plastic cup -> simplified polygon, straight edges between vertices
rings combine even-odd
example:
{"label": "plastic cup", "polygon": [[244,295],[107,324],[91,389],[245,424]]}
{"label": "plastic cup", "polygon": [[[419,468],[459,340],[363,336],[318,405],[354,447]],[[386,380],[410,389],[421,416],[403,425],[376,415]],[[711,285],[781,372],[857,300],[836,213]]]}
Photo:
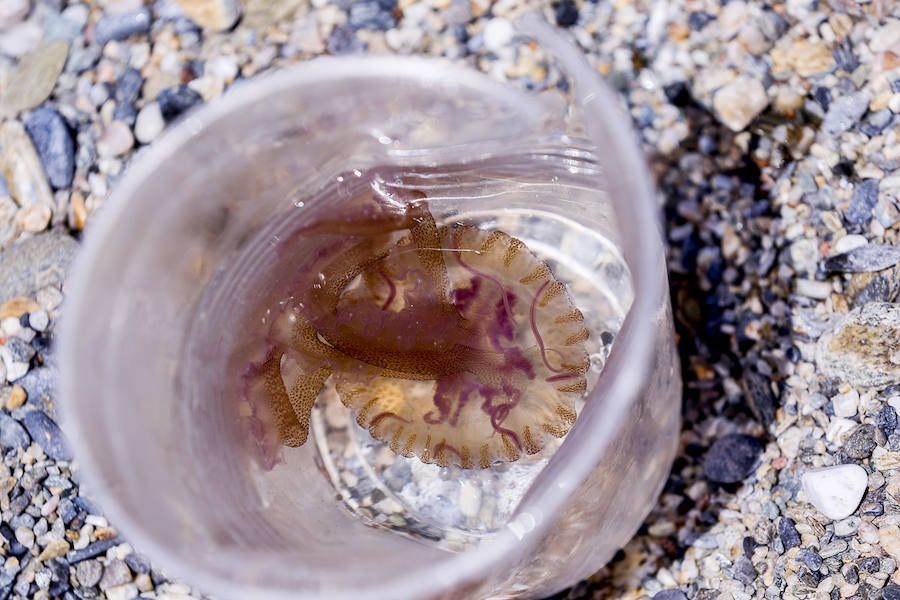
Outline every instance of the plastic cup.
{"label": "plastic cup", "polygon": [[[257,277],[274,258],[259,233],[322,208],[296,204],[340,170],[386,165],[430,167],[515,152],[540,152],[529,144],[561,124],[542,101],[467,69],[411,58],[320,59],[240,86],[184,119],[134,162],[89,231],[70,280],[60,345],[64,425],[90,485],[120,532],[167,571],[218,597],[240,599],[541,597],[573,584],[603,565],[630,538],[653,505],[668,472],[677,443],[680,411],[680,382],[663,254],[649,174],[615,99],[578,54],[545,25],[533,18],[519,25],[554,54],[574,81],[576,111],[592,141],[600,192],[578,205],[543,201],[541,207],[604,233],[617,244],[630,270],[631,305],[605,367],[572,431],[535,481],[507,525],[470,550],[452,553],[360,523],[334,499],[334,491],[318,470],[314,444],[308,444],[281,477],[261,488],[240,449],[226,403],[230,350],[241,343],[246,318],[277,296],[278,283]],[[229,297],[209,293],[223,287],[234,291]]]}

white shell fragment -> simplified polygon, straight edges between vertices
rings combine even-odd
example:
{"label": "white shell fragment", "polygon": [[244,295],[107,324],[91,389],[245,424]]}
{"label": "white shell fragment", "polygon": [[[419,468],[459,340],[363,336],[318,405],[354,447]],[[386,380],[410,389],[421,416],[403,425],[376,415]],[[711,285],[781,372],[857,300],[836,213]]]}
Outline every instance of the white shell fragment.
{"label": "white shell fragment", "polygon": [[808,500],[824,515],[829,519],[838,520],[846,518],[854,512],[859,504],[867,488],[868,475],[862,467],[852,464],[834,466],[811,470],[803,474],[801,481],[803,488]]}

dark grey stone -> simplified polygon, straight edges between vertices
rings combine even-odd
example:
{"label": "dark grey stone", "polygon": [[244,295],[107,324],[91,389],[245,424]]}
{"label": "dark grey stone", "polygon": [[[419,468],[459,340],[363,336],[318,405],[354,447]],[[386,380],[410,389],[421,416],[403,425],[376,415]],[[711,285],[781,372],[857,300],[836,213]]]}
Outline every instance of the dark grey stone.
{"label": "dark grey stone", "polygon": [[881,592],[883,600],[900,600],[900,586],[894,584],[890,584],[882,588]]}
{"label": "dark grey stone", "polygon": [[850,457],[859,459],[868,458],[876,446],[875,435],[875,426],[868,424],[864,424],[856,427],[847,438],[843,446],[844,452]]}
{"label": "dark grey stone", "polygon": [[886,434],[890,435],[897,427],[898,421],[898,416],[896,411],[893,406],[885,405],[878,412],[875,419],[875,423],[884,430]]}
{"label": "dark grey stone", "polygon": [[870,114],[858,127],[859,131],[868,136],[873,137],[879,134],[890,124],[893,119],[893,113],[888,109],[883,109]]}
{"label": "dark grey stone", "polygon": [[70,564],[75,564],[85,560],[93,558],[105,553],[108,550],[122,542],[118,537],[105,540],[100,540],[92,543],[82,549],[69,552],[66,557]]}
{"label": "dark grey stone", "polygon": [[23,426],[11,417],[4,413],[0,413],[0,446],[5,449],[8,448],[26,448],[31,444],[31,439]]}
{"label": "dark grey stone", "polygon": [[75,575],[79,583],[84,587],[93,587],[100,581],[103,574],[103,566],[98,560],[84,560],[76,564],[75,569]]}
{"label": "dark grey stone", "polygon": [[60,285],[64,279],[79,244],[70,236],[57,229],[16,243],[0,253],[0,304],[16,296],[33,297],[38,289],[51,285]]}
{"label": "dark grey stone", "polygon": [[[824,265],[827,272],[874,272],[886,269],[900,263],[900,247],[874,244],[867,244],[844,253],[829,257]],[[877,200],[877,182],[875,182],[875,197]]]}
{"label": "dark grey stone", "polygon": [[67,443],[60,428],[44,413],[37,409],[27,412],[23,420],[26,428],[34,441],[40,446],[47,456],[59,461],[69,461],[73,459]]}
{"label": "dark grey stone", "polygon": [[821,567],[823,563],[822,557],[814,551],[810,549],[804,549],[800,555],[801,561],[812,571],[818,571]]}
{"label": "dark grey stone", "polygon": [[843,574],[844,578],[849,584],[854,585],[858,583],[859,579],[858,569],[855,565],[851,565],[845,569],[844,568]]}
{"label": "dark grey stone", "polygon": [[578,22],[579,15],[579,11],[573,0],[562,0],[555,6],[554,15],[557,25],[561,27],[570,27],[574,25]]}
{"label": "dark grey stone", "polygon": [[756,438],[742,434],[728,434],[716,441],[707,452],[704,462],[704,472],[710,480],[722,483],[734,483],[742,480],[752,473],[763,448],[761,443]]}
{"label": "dark grey stone", "polygon": [[132,572],[136,574],[148,574],[151,570],[151,564],[149,559],[145,556],[141,554],[133,552],[125,557],[125,562]]}
{"label": "dark grey stone", "polygon": [[149,32],[152,19],[151,10],[145,9],[119,14],[107,15],[101,18],[97,23],[94,30],[94,41],[102,46],[113,40],[123,40],[135,35]]}
{"label": "dark grey stone", "polygon": [[870,557],[865,557],[860,560],[860,567],[870,573],[876,573],[880,568],[880,562],[879,558],[872,556],[868,556]]}
{"label": "dark grey stone", "polygon": [[164,90],[160,92],[157,98],[164,119],[169,120],[174,119],[194,106],[202,102],[202,97],[188,86],[181,84]]}
{"label": "dark grey stone", "polygon": [[58,507],[58,514],[63,519],[63,523],[67,525],[77,517],[78,511],[70,498],[64,498],[60,500]]}
{"label": "dark grey stone", "polygon": [[775,421],[776,411],[776,400],[770,384],[770,378],[764,376],[756,371],[749,368],[745,368],[743,376],[743,386],[747,396],[747,400],[750,407],[757,419],[766,427],[767,427]]}
{"label": "dark grey stone", "polygon": [[56,110],[45,106],[34,111],[24,123],[25,129],[33,142],[49,182],[55,189],[61,189],[70,186],[73,178],[75,165],[75,148],[73,139],[66,123]]}
{"label": "dark grey stone", "polygon": [[784,547],[785,551],[793,547],[796,547],[800,545],[801,539],[793,521],[789,518],[783,517],[778,521],[777,528],[779,537]]}
{"label": "dark grey stone", "polygon": [[854,191],[850,204],[844,214],[844,219],[851,224],[861,224],[868,223],[871,219],[873,210],[877,202],[878,194],[879,181],[875,179],[868,179],[859,183]]}
{"label": "dark grey stone", "polygon": [[741,555],[735,560],[734,567],[734,575],[737,580],[746,585],[751,585],[756,579],[758,575],[756,570],[751,562],[745,556]]}

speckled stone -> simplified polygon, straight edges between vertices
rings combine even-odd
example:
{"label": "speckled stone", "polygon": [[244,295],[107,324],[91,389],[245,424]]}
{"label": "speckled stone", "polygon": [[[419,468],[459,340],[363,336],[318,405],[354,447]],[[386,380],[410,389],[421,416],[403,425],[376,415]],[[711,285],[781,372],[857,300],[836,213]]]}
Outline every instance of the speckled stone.
{"label": "speckled stone", "polygon": [[900,383],[900,346],[896,343],[900,336],[900,304],[873,302],[853,310],[835,327],[819,339],[816,350],[817,363],[825,375],[837,378],[858,387],[883,386]]}
{"label": "speckled stone", "polygon": [[190,19],[202,27],[214,31],[223,31],[232,28],[241,15],[241,4],[236,0],[175,0]]}
{"label": "speckled stone", "polygon": [[64,231],[54,230],[17,243],[0,253],[0,304],[16,296],[33,297],[38,290],[47,286],[59,286],[64,279],[78,246],[77,242]]}

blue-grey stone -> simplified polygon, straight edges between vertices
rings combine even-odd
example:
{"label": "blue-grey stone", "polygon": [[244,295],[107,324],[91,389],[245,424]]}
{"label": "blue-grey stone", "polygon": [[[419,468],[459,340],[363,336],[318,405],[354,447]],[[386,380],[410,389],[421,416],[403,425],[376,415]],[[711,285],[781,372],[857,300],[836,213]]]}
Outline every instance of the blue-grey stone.
{"label": "blue-grey stone", "polygon": [[805,565],[812,571],[817,571],[821,568],[823,561],[822,557],[819,554],[812,550],[807,548],[802,551],[800,558]]}
{"label": "blue-grey stone", "polygon": [[79,496],[74,499],[75,505],[81,510],[88,514],[102,516],[103,513],[101,507],[94,501],[84,496]]}
{"label": "blue-grey stone", "polygon": [[136,574],[148,574],[151,569],[151,565],[149,559],[144,555],[136,553],[131,553],[124,558],[125,562],[132,572]]}
{"label": "blue-grey stone", "polygon": [[778,521],[777,528],[779,537],[785,549],[786,550],[800,545],[801,539],[793,521],[790,518],[784,517]]}
{"label": "blue-grey stone", "polygon": [[898,416],[896,411],[893,406],[885,405],[879,411],[876,416],[875,423],[885,431],[888,435],[894,431],[897,427],[898,421]]}
{"label": "blue-grey stone", "polygon": [[70,186],[73,178],[75,165],[75,149],[73,139],[66,123],[57,111],[48,107],[43,107],[34,111],[25,122],[25,128],[33,142],[49,182],[55,189],[62,189]]}
{"label": "blue-grey stone", "polygon": [[101,53],[100,47],[93,45],[84,47],[71,49],[65,68],[65,72],[74,73],[81,73],[88,70],[95,65],[99,58]]}
{"label": "blue-grey stone", "polygon": [[14,361],[19,362],[28,363],[35,356],[35,350],[29,343],[19,338],[7,338],[4,348],[8,351],[10,356]]}
{"label": "blue-grey stone", "polygon": [[360,53],[365,50],[365,45],[357,36],[353,27],[347,24],[343,24],[335,27],[329,36],[327,44],[327,49],[330,54],[337,55]]}
{"label": "blue-grey stone", "polygon": [[84,30],[82,25],[53,12],[48,12],[44,18],[44,41],[59,40],[64,40],[70,42],[74,41]]}
{"label": "blue-grey stone", "polygon": [[348,21],[351,26],[356,29],[364,29],[385,30],[393,28],[396,24],[396,20],[392,13],[383,9],[377,0],[369,0],[361,2],[357,2],[350,6]]}
{"label": "blue-grey stone", "polygon": [[890,584],[881,589],[881,595],[883,600],[900,600],[900,586],[894,584]]}
{"label": "blue-grey stone", "polygon": [[878,196],[879,181],[875,179],[867,179],[859,183],[854,191],[850,204],[844,214],[844,219],[851,224],[861,224],[868,223],[871,219],[873,210],[877,202]]}
{"label": "blue-grey stone", "polygon": [[131,127],[134,125],[138,112],[134,105],[130,103],[121,103],[116,105],[113,114],[113,119],[124,123]]}
{"label": "blue-grey stone", "polygon": [[[829,257],[824,265],[827,272],[877,272],[891,267],[900,262],[900,247],[874,244],[868,244],[853,249],[847,252]],[[877,201],[877,180],[867,180],[875,183],[874,197]]]}
{"label": "blue-grey stone", "polygon": [[3,449],[12,448],[26,448],[30,445],[31,439],[23,426],[14,419],[4,413],[0,413],[0,445]]}
{"label": "blue-grey stone", "polygon": [[195,91],[186,85],[181,84],[161,91],[157,98],[161,112],[165,120],[170,120],[177,117],[202,101],[202,97]]}
{"label": "blue-grey stone", "polygon": [[124,40],[133,35],[146,33],[150,30],[152,18],[150,10],[145,9],[119,14],[107,15],[101,18],[97,23],[94,30],[94,41],[101,45],[113,40]]}
{"label": "blue-grey stone", "polygon": [[68,525],[73,520],[77,517],[78,511],[73,501],[69,498],[62,498],[59,503],[57,512],[63,520],[64,524]]}
{"label": "blue-grey stone", "polygon": [[735,579],[746,585],[751,585],[756,579],[758,575],[751,561],[742,555],[738,557],[735,561],[733,569]]}
{"label": "blue-grey stone", "polygon": [[868,96],[862,92],[856,92],[839,98],[831,103],[821,125],[823,132],[830,137],[836,137],[849,129],[856,124],[867,110],[869,102]]}
{"label": "blue-grey stone", "polygon": [[657,593],[653,596],[653,600],[689,600],[685,593],[680,590],[676,589],[670,589],[668,590],[663,590]]}
{"label": "blue-grey stone", "polygon": [[117,80],[115,96],[117,102],[122,103],[133,103],[138,97],[144,82],[143,78],[138,70],[132,67],[127,67],[121,74]]}
{"label": "blue-grey stone", "polygon": [[43,480],[42,485],[48,488],[58,488],[64,490],[70,489],[73,484],[69,478],[59,475],[49,475]]}
{"label": "blue-grey stone", "polygon": [[51,420],[46,414],[37,409],[27,412],[23,420],[25,426],[32,438],[42,449],[47,456],[58,461],[70,461],[72,456],[62,432],[56,423]]}
{"label": "blue-grey stone", "polygon": [[44,397],[53,399],[55,397],[56,383],[58,379],[58,369],[54,364],[46,362],[44,366],[31,369],[26,375],[19,379],[16,383],[25,389],[29,403],[34,402],[38,402]]}
{"label": "blue-grey stone", "polygon": [[728,434],[717,440],[707,452],[704,462],[704,472],[710,480],[721,483],[734,483],[742,480],[752,473],[762,450],[762,445],[756,438],[742,434]]}
{"label": "blue-grey stone", "polygon": [[887,109],[883,109],[868,115],[866,119],[858,125],[858,130],[871,138],[879,134],[890,124],[893,119],[893,114],[891,110]]}
{"label": "blue-grey stone", "polygon": [[66,557],[70,564],[74,564],[106,553],[107,549],[108,550],[122,542],[119,538],[114,538],[110,539],[97,541],[90,544],[86,547],[82,549],[69,552]]}

